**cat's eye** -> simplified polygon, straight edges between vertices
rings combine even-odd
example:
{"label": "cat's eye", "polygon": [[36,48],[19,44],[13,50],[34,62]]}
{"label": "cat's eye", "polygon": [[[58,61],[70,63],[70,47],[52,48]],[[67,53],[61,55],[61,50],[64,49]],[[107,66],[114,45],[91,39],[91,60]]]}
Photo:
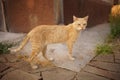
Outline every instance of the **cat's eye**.
{"label": "cat's eye", "polygon": [[84,23],[83,26],[86,26],[86,23]]}
{"label": "cat's eye", "polygon": [[82,24],[77,24],[80,26]]}

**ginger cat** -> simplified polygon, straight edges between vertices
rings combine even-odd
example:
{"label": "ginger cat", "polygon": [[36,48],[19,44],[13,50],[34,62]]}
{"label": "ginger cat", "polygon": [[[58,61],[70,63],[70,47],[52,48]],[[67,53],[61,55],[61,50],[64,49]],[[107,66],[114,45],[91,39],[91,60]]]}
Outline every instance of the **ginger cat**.
{"label": "ginger cat", "polygon": [[111,10],[111,15],[114,16],[120,16],[120,4],[118,5],[114,5]]}
{"label": "ginger cat", "polygon": [[26,36],[21,44],[17,49],[11,50],[12,52],[16,52],[22,49],[29,40],[32,46],[32,51],[30,57],[28,59],[29,63],[30,61],[31,63],[32,68],[37,68],[37,66],[36,66],[32,63],[33,59],[37,58],[35,57],[40,53],[38,52],[42,52],[43,58],[44,56],[47,60],[47,57],[45,56],[46,50],[48,44],[57,43],[64,43],[62,42],[66,43],[67,46],[69,51],[69,56],[70,60],[74,60],[74,57],[72,55],[72,51],[73,45],[77,38],[80,31],[85,29],[87,25],[88,17],[89,16],[87,16],[83,18],[78,18],[74,16],[73,17],[73,23],[70,24],[66,26],[52,25],[41,25],[36,27],[29,32]]}

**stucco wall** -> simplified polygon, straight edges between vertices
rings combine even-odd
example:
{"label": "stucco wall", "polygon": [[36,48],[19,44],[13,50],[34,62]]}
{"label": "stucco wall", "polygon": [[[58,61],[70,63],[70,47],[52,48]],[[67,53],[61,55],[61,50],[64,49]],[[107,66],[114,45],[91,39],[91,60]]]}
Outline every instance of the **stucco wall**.
{"label": "stucco wall", "polygon": [[33,28],[38,25],[45,24],[54,24],[56,23],[54,13],[54,8],[52,7],[54,7],[53,3],[54,5],[54,0],[7,0],[5,1],[6,5],[5,3],[6,8],[6,12],[7,26],[9,27],[9,31],[12,32],[27,32]]}

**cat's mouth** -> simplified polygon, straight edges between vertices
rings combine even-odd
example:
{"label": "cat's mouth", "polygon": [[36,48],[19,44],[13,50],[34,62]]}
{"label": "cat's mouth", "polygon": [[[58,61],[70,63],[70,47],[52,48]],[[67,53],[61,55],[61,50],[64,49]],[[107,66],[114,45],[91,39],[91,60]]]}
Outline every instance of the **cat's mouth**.
{"label": "cat's mouth", "polygon": [[83,27],[82,30],[85,30],[87,28]]}
{"label": "cat's mouth", "polygon": [[83,29],[82,28],[78,28],[75,30],[79,31]]}
{"label": "cat's mouth", "polygon": [[85,30],[87,28],[84,27],[82,28],[77,28],[77,30]]}

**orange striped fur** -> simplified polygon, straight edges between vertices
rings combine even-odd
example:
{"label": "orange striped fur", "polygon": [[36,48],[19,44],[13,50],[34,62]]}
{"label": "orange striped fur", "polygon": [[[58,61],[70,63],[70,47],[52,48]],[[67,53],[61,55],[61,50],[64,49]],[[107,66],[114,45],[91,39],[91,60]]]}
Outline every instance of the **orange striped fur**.
{"label": "orange striped fur", "polygon": [[59,43],[64,43],[62,42],[66,43],[67,47],[68,46],[69,53],[69,57],[71,60],[75,60],[74,59],[72,55],[72,51],[73,45],[77,38],[80,31],[86,28],[88,19],[88,16],[87,16],[83,18],[78,18],[74,16],[73,17],[73,23],[70,24],[66,26],[54,25],[41,25],[36,27],[29,32],[21,44],[17,49],[11,50],[12,51],[16,52],[22,49],[29,40],[32,46],[32,50],[31,55],[28,60],[30,61],[28,62],[31,62],[32,68],[36,68],[37,67],[33,66],[33,62],[31,61],[34,61],[34,60],[39,53],[40,52],[42,52],[43,56],[47,59],[46,55],[45,57],[46,49],[48,44]]}

